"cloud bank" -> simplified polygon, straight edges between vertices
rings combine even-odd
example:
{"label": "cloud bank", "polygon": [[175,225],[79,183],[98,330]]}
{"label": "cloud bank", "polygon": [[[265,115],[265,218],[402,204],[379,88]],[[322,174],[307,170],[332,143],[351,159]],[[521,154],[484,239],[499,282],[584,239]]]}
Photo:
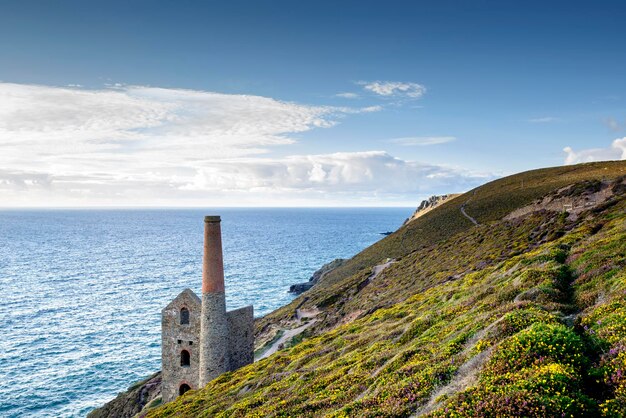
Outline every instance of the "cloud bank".
{"label": "cloud bank", "polygon": [[280,159],[238,159],[234,165],[232,161],[215,162],[201,169],[192,182],[184,186],[185,189],[206,190],[219,190],[234,189],[255,191],[270,189],[355,192],[394,193],[416,193],[432,191],[440,187],[457,186],[468,186],[484,179],[488,176],[463,171],[458,169],[407,161],[394,157],[383,151],[358,152],[291,156]]}
{"label": "cloud bank", "polygon": [[563,149],[566,155],[565,160],[565,164],[573,164],[590,162],[608,160],[626,160],[626,137],[623,138],[615,139],[609,147],[605,148],[598,148],[575,151],[569,146]]}
{"label": "cloud bank", "polygon": [[203,91],[134,86],[118,86],[99,90],[0,83],[0,206],[166,205],[206,205],[359,204],[363,202],[374,205],[419,199],[413,194],[465,189],[484,181],[487,176],[458,169],[402,160],[381,151],[372,151],[271,157],[275,147],[287,147],[295,142],[297,134],[314,129],[330,128],[352,114],[382,111],[380,106],[353,108],[303,105],[260,96],[232,95]]}

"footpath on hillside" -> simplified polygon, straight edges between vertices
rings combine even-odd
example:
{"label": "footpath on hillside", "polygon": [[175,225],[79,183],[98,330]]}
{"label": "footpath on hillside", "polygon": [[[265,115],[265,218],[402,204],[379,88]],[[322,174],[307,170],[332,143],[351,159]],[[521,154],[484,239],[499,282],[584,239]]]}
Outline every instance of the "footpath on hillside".
{"label": "footpath on hillside", "polygon": [[464,216],[471,221],[474,225],[478,226],[479,225],[478,221],[471,216],[467,214],[465,210],[465,206],[470,202],[473,197],[475,193],[475,190],[472,194],[472,195],[466,202],[461,205],[460,210],[463,216]]}
{"label": "footpath on hillside", "polygon": [[[298,322],[301,325],[295,328],[287,329],[280,329],[276,335],[278,336],[264,351],[255,358],[255,362],[268,357],[285,347],[285,344],[291,341],[296,336],[300,334],[313,325],[317,321],[316,317],[319,313],[318,309],[312,310],[296,309],[295,315]],[[397,261],[394,259],[387,259],[384,263],[374,266],[368,280],[372,280],[379,276],[384,270]]]}
{"label": "footpath on hillside", "polygon": [[[268,357],[284,347],[285,343],[289,342],[293,338],[303,332],[317,321],[316,317],[319,312],[318,310],[308,310],[296,309],[296,318],[298,322],[303,324],[298,327],[290,329],[283,329],[278,332],[283,334],[281,336],[271,343],[271,345],[254,360],[258,361]],[[303,322],[306,317],[307,322]]]}

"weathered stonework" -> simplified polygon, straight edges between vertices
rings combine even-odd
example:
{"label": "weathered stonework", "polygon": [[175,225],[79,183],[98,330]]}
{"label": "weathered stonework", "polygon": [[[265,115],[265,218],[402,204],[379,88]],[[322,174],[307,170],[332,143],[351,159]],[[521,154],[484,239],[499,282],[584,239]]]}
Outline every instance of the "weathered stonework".
{"label": "weathered stonework", "polygon": [[226,318],[225,297],[224,293],[204,293],[202,300],[201,337],[202,344],[200,356],[200,364],[199,385],[203,386],[223,373],[230,370],[229,362],[228,347],[229,334],[228,323]]}
{"label": "weathered stonework", "polygon": [[[187,384],[192,389],[198,389],[199,374],[200,346],[201,301],[189,288],[182,292],[162,310],[162,363],[163,367],[162,390],[163,401],[168,402],[178,397],[181,384]],[[184,349],[190,354],[189,366],[181,366],[181,354]],[[181,311],[185,307],[189,313],[189,324],[181,324]]]}
{"label": "weathered stonework", "polygon": [[247,306],[242,308],[228,312],[227,317],[229,333],[229,338],[228,342],[229,346],[229,360],[230,370],[235,370],[248,364],[251,364],[254,360],[254,329],[253,306]]}
{"label": "weathered stonework", "polygon": [[163,402],[170,402],[186,390],[200,388],[223,373],[252,363],[254,359],[253,307],[249,306],[226,313],[224,285],[220,221],[219,216],[207,216],[205,220],[202,295],[202,301],[190,289],[186,289],[162,310],[162,363],[163,373],[162,394]]}

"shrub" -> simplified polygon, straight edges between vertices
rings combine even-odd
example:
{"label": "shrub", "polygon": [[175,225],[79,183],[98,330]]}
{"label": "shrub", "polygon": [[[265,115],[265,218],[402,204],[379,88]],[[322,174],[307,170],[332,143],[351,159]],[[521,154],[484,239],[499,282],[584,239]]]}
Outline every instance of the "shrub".
{"label": "shrub", "polygon": [[550,362],[560,362],[578,369],[588,362],[584,354],[584,347],[582,339],[571,329],[559,324],[534,323],[527,329],[521,331],[503,342],[495,351],[488,365],[488,371],[492,376],[517,370],[536,365],[546,364]]}

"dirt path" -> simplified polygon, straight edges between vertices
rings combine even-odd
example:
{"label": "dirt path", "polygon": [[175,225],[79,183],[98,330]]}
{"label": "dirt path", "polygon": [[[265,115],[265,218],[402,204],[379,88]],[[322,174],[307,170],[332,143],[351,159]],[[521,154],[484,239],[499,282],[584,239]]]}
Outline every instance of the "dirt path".
{"label": "dirt path", "polygon": [[479,223],[472,217],[466,213],[465,208],[465,207],[470,201],[474,195],[475,191],[470,198],[464,203],[461,205],[460,209],[461,213],[475,225],[479,225]]}
{"label": "dirt path", "polygon": [[[447,384],[436,389],[432,394],[428,402],[416,410],[409,418],[415,418],[429,413],[435,410],[441,406],[442,402],[437,400],[443,395],[451,396],[466,389],[475,383],[479,372],[492,353],[493,347],[491,347],[467,360],[463,365],[461,365],[452,378]],[[465,343],[465,346],[461,354],[468,355],[474,347],[477,342],[485,337],[488,333],[492,332],[503,319],[502,317],[497,320],[478,332]]]}
{"label": "dirt path", "polygon": [[266,358],[278,351],[285,343],[289,341],[294,337],[300,334],[316,322],[315,316],[320,312],[316,310],[306,310],[296,309],[296,318],[301,324],[303,318],[311,318],[310,320],[297,328],[289,329],[283,329],[284,334],[270,345],[259,357],[255,358],[256,361]]}
{"label": "dirt path", "polygon": [[478,373],[491,354],[492,348],[490,348],[473,357],[463,364],[458,370],[455,375],[449,383],[438,389],[431,396],[429,402],[417,410],[410,418],[415,418],[429,413],[437,409],[442,404],[438,400],[441,396],[445,395],[449,396],[462,391],[471,385],[475,383]]}
{"label": "dirt path", "polygon": [[[284,333],[276,340],[260,355],[254,360],[257,361],[266,358],[270,356],[279,350],[294,337],[300,334],[316,322],[315,316],[320,312],[317,310],[310,310],[296,309],[296,319],[301,325],[295,328],[289,329],[280,329]],[[368,280],[373,280],[392,264],[396,261],[392,259],[382,264],[377,265],[372,269],[372,273],[368,278]],[[310,318],[309,322],[302,323],[302,318]]]}
{"label": "dirt path", "polygon": [[390,260],[385,263],[377,265],[373,268],[372,273],[368,278],[369,280],[373,280],[387,268],[392,264],[396,262],[396,260],[391,259],[393,260]]}

